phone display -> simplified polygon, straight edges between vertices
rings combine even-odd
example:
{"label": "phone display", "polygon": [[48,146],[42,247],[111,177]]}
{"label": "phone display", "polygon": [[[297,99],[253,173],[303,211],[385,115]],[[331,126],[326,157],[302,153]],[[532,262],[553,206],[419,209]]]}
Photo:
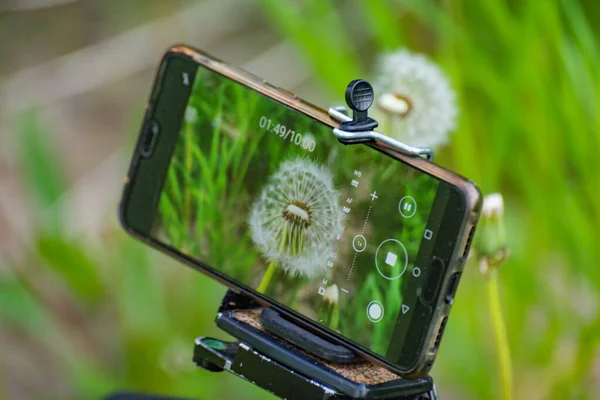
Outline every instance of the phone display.
{"label": "phone display", "polygon": [[394,332],[409,324],[416,297],[409,294],[415,288],[410,283],[421,279],[424,266],[416,261],[422,241],[432,241],[434,233],[429,218],[441,182],[368,148],[347,147],[340,144],[328,127],[205,68],[198,69],[161,195],[152,233],[156,239],[299,312],[381,355],[386,355],[392,338],[401,339]]}
{"label": "phone display", "polygon": [[161,163],[148,187],[126,223],[159,246],[183,257],[222,277],[310,320],[401,368],[412,368],[422,352],[423,342],[434,314],[439,292],[465,210],[464,198],[453,185],[366,145],[343,146],[336,138],[328,125],[204,66],[176,59],[167,63],[163,79],[167,82],[152,112],[160,133],[156,141],[154,154],[142,162]]}

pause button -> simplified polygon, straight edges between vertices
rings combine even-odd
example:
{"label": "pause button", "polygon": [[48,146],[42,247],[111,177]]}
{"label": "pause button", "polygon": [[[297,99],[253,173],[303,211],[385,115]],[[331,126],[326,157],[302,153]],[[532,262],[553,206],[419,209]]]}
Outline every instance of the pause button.
{"label": "pause button", "polygon": [[417,204],[414,198],[410,196],[405,196],[400,200],[399,205],[399,211],[401,215],[405,218],[409,218],[415,215],[417,208]]}

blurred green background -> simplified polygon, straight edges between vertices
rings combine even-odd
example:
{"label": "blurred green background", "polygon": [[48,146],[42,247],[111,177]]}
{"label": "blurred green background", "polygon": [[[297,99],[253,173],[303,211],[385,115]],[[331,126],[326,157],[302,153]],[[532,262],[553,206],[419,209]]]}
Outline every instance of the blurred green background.
{"label": "blurred green background", "polygon": [[[172,43],[185,42],[246,69],[321,106],[340,103],[346,82],[357,77],[367,77],[379,52],[401,47],[427,54],[444,69],[457,93],[461,114],[450,145],[437,152],[437,162],[473,179],[485,193],[500,191],[504,195],[511,256],[499,276],[515,376],[515,399],[596,399],[600,392],[600,275],[597,231],[600,224],[600,72],[599,28],[600,3],[568,1],[432,1],[234,0],[181,1],[139,0],[7,0],[0,5],[0,269],[0,397],[12,399],[67,399],[96,398],[114,389],[130,389],[211,399],[264,398],[268,395],[235,377],[196,370],[190,361],[193,338],[201,334],[218,335],[212,320],[225,288],[128,238],[119,228],[115,214],[122,181],[157,64],[163,51]],[[481,273],[473,265],[467,268],[433,373],[444,399],[498,399],[499,380]]]}

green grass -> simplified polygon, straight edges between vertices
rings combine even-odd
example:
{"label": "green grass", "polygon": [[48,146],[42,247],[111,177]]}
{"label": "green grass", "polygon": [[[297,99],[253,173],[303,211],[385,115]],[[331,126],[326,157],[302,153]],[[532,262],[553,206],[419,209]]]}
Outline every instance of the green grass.
{"label": "green grass", "polygon": [[[461,117],[451,145],[437,152],[437,162],[475,180],[484,192],[502,191],[506,202],[507,233],[512,256],[500,272],[501,293],[515,371],[516,397],[594,399],[598,389],[593,371],[598,362],[600,318],[595,306],[600,295],[600,248],[596,242],[600,216],[600,171],[597,160],[600,153],[600,91],[598,31],[599,4],[573,1],[427,1],[421,0],[356,2],[356,8],[329,0],[308,0],[303,3],[266,0],[260,2],[273,26],[296,44],[323,85],[339,99],[348,80],[368,76],[375,54],[400,47],[429,54],[447,73],[458,95]],[[17,132],[19,168],[31,199],[31,210],[38,228],[25,259],[8,260],[10,274],[0,275],[0,317],[2,329],[40,347],[75,398],[93,398],[113,388],[125,388],[210,398],[260,398],[267,395],[236,378],[200,372],[190,364],[191,338],[201,333],[217,334],[212,322],[223,288],[199,274],[178,265],[126,237],[113,222],[91,242],[70,236],[60,225],[66,210],[47,212],[65,190],[65,172],[41,122],[27,114]],[[442,396],[465,399],[498,399],[499,380],[482,276],[470,265],[462,282],[433,373]],[[203,162],[214,165],[211,151],[227,153],[245,171],[241,148],[224,148],[215,143]],[[237,184],[215,174],[206,189],[218,191]],[[0,379],[0,391],[8,387],[7,379]]]}
{"label": "green grass", "polygon": [[[36,352],[13,347],[14,354],[44,360],[40,368],[51,369],[70,398],[99,398],[114,390],[136,390],[177,395],[210,397],[219,396],[234,398],[242,393],[249,398],[264,397],[261,391],[242,381],[200,370],[191,363],[193,340],[197,335],[216,335],[218,331],[213,323],[219,300],[225,292],[224,288],[213,281],[172,261],[126,235],[117,224],[115,217],[103,230],[85,238],[78,238],[59,225],[66,212],[57,201],[61,193],[62,178],[66,174],[57,150],[47,138],[50,134],[37,119],[37,115],[32,114],[25,117],[16,137],[20,156],[20,167],[29,185],[37,230],[29,242],[29,248],[22,259],[4,260],[10,273],[0,275],[0,316],[3,334],[21,338],[16,342],[31,349],[40,348]],[[17,367],[0,380],[3,397],[10,397],[8,377],[18,382],[22,377],[36,372]],[[31,391],[44,398],[64,397],[37,387]]]}

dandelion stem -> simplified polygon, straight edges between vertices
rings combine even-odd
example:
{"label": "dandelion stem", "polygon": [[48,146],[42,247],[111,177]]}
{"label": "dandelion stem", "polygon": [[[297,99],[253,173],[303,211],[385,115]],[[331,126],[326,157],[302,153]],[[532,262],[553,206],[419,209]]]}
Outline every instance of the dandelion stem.
{"label": "dandelion stem", "polygon": [[337,302],[332,305],[332,307],[330,316],[329,327],[329,328],[335,331],[338,329],[339,321],[339,306]]}
{"label": "dandelion stem", "polygon": [[507,337],[505,323],[502,314],[498,280],[497,271],[490,271],[487,281],[487,286],[489,306],[497,349],[498,361],[501,376],[502,390],[502,400],[513,400],[513,381],[510,350]]}
{"label": "dandelion stem", "polygon": [[274,261],[271,261],[264,275],[263,276],[261,281],[257,289],[258,293],[265,293],[266,290],[276,270],[277,266],[277,260],[272,260]]}

